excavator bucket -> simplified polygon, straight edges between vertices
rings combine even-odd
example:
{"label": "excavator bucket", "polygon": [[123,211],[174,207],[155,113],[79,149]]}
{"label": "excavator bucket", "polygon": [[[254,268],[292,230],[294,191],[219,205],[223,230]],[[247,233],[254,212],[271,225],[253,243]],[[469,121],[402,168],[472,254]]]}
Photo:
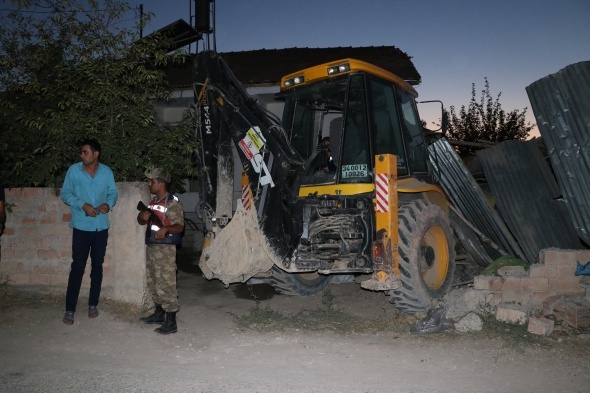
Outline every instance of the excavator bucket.
{"label": "excavator bucket", "polygon": [[245,282],[256,274],[270,270],[275,262],[280,260],[273,252],[260,228],[255,209],[246,210],[239,202],[238,207],[230,223],[225,227],[218,234],[203,251],[199,265],[203,273],[207,279],[219,278],[227,287],[230,283]]}

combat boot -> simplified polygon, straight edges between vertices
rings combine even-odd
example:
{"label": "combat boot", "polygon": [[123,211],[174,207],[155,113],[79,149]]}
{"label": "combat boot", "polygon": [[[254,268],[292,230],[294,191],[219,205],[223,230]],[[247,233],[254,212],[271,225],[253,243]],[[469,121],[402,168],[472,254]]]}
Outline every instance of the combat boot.
{"label": "combat boot", "polygon": [[165,315],[166,319],[164,323],[160,327],[155,329],[154,331],[160,334],[168,334],[175,333],[177,332],[176,313],[177,312],[166,312]]}
{"label": "combat boot", "polygon": [[146,317],[142,317],[141,316],[140,321],[146,324],[161,324],[165,322],[165,312],[160,304],[155,304],[155,309],[154,313]]}

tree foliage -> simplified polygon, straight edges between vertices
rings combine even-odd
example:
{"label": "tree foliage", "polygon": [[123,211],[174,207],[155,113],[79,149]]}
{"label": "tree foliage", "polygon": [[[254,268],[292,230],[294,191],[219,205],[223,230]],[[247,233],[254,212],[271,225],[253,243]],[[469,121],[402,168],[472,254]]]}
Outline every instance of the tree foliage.
{"label": "tree foliage", "polygon": [[[144,170],[157,166],[167,168],[177,180],[196,175],[193,156],[197,143],[192,119],[187,110],[182,120],[174,124],[157,121],[153,100],[169,100],[170,94],[164,69],[169,64],[187,61],[188,55],[182,51],[170,52],[171,41],[163,36],[154,34],[139,41],[139,23],[128,28],[124,26],[134,19],[134,10],[128,4],[114,0],[20,0],[13,11],[0,18],[0,176],[7,186],[60,186],[68,167],[79,160],[79,141],[87,137],[97,138],[102,145],[101,161],[113,169],[117,181],[142,181]],[[153,15],[147,15],[144,24]]]}
{"label": "tree foliage", "polygon": [[[489,92],[489,81],[485,77],[485,87],[482,91],[481,99],[477,102],[476,97],[475,82],[472,86],[472,97],[467,108],[463,105],[457,114],[454,106],[451,106],[447,132],[450,139],[472,142],[499,142],[507,140],[523,140],[527,138],[532,128],[530,122],[526,122],[526,107],[521,112],[517,109],[507,113],[502,109],[499,101],[501,92],[494,100]],[[467,155],[473,152],[475,148],[467,146],[458,146],[459,154]]]}

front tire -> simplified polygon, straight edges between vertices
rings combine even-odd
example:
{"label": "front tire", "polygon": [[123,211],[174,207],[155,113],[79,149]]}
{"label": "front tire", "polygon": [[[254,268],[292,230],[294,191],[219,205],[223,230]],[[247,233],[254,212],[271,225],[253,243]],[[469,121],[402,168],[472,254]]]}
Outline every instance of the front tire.
{"label": "front tire", "polygon": [[326,275],[321,275],[316,272],[308,273],[288,273],[276,267],[272,267],[272,276],[269,280],[270,285],[274,287],[275,291],[281,294],[295,296],[309,296],[323,291],[329,284],[331,282],[332,276]]}
{"label": "front tire", "polygon": [[398,235],[399,267],[401,274],[401,287],[390,292],[390,301],[396,308],[408,313],[423,312],[435,307],[437,302],[443,298],[449,291],[454,280],[455,260],[454,239],[448,216],[438,205],[419,199],[404,205],[399,209],[398,220]]}

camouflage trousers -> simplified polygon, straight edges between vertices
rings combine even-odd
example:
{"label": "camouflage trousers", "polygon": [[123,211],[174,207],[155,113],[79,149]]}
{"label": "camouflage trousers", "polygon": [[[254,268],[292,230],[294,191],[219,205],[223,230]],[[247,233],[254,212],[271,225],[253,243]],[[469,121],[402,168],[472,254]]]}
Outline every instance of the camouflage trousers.
{"label": "camouflage trousers", "polygon": [[154,303],[160,304],[166,312],[175,312],[179,310],[179,306],[176,283],[176,246],[165,244],[148,245],[146,253],[146,264],[147,286]]}

